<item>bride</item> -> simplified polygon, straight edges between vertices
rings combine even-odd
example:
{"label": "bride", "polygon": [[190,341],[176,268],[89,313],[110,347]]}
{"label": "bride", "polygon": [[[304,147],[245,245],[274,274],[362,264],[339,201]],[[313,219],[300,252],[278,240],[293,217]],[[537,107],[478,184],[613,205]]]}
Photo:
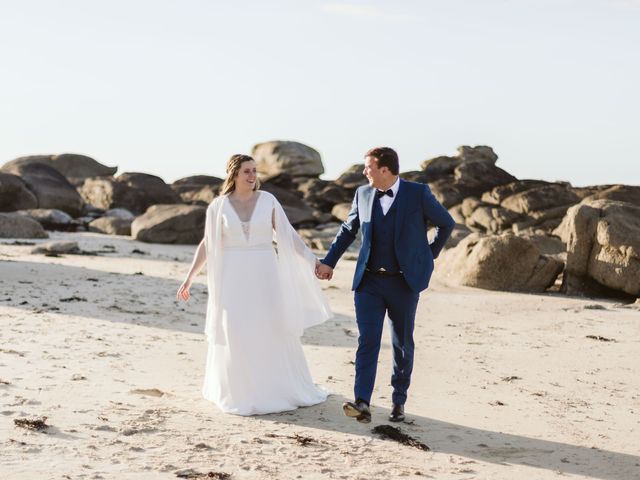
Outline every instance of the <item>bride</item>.
{"label": "bride", "polygon": [[196,275],[207,263],[208,299],[205,332],[209,344],[203,390],[203,396],[225,412],[243,415],[274,413],[316,404],[325,401],[328,394],[313,383],[300,342],[304,328],[321,323],[331,317],[331,312],[314,274],[318,261],[291,226],[280,204],[272,194],[259,190],[255,161],[248,155],[232,155],[227,164],[227,176],[222,186],[220,195],[207,208],[204,237],[197,249],[186,279],[177,292],[178,299],[189,301],[189,290]]}

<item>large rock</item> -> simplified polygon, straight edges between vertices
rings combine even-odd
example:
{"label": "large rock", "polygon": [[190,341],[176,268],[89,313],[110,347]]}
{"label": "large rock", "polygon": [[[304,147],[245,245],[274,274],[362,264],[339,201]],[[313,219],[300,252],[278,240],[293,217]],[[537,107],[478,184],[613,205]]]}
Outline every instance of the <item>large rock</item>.
{"label": "large rock", "polygon": [[115,208],[124,208],[136,214],[142,214],[149,206],[157,204],[175,204],[181,202],[180,195],[172,190],[160,177],[142,173],[123,173],[114,179],[107,177],[87,179],[78,190],[86,202],[105,210]]}
{"label": "large rock", "polygon": [[640,207],[628,203],[606,200],[584,201],[568,210],[567,215],[566,227],[568,231],[567,240],[567,262],[562,289],[566,294],[589,294],[598,293],[598,285],[633,296],[640,296]]}
{"label": "large rock", "polygon": [[456,182],[465,186],[465,191],[473,195],[479,195],[498,186],[510,183],[516,181],[516,177],[513,176],[489,161],[464,161],[454,169],[454,178]]}
{"label": "large rock", "polygon": [[[323,228],[309,229],[302,229],[298,230],[298,233],[312,249],[323,251],[328,251],[342,225],[338,223],[330,223],[323,226]],[[347,252],[353,254],[357,254],[361,246],[360,237],[359,235],[349,247],[348,246]]]}
{"label": "large rock", "polygon": [[279,187],[268,182],[261,186],[261,189],[274,195],[282,206],[287,216],[289,221],[292,225],[297,227],[302,225],[318,223],[314,214],[314,210],[305,203],[297,194]]}
{"label": "large rock", "polygon": [[109,216],[105,216],[91,221],[88,225],[88,230],[92,232],[101,233],[111,235],[120,235],[129,236],[131,233],[131,226],[134,219],[128,219]]}
{"label": "large rock", "polygon": [[400,176],[402,179],[418,183],[422,183],[427,184],[435,179],[430,177],[423,171],[407,171],[402,173],[401,171]]}
{"label": "large rock", "polygon": [[108,211],[104,212],[104,216],[110,217],[114,217],[129,220],[133,220],[135,217],[132,212],[126,209],[120,208],[113,208],[115,209],[106,210]]}
{"label": "large rock", "polygon": [[[561,223],[570,205],[561,205],[563,206],[553,207],[546,210],[536,211],[530,212],[528,216],[524,217],[524,219],[514,222],[512,226],[514,233],[519,234],[525,231],[533,228],[534,229],[543,230],[548,233],[552,233]],[[510,210],[506,210],[513,213],[515,213]]]}
{"label": "large rock", "polygon": [[352,202],[346,202],[344,203],[336,204],[332,209],[331,213],[334,217],[342,222],[347,221],[348,215],[351,210],[352,206]]}
{"label": "large rock", "polygon": [[209,185],[213,186],[222,184],[224,180],[218,177],[205,175],[196,175],[182,178],[174,181],[172,185],[185,185],[183,184],[192,185]]}
{"label": "large rock", "polygon": [[458,154],[452,157],[448,156],[440,156],[426,160],[421,163],[421,168],[426,175],[429,182],[433,182],[440,179],[453,175],[455,170],[464,163],[477,162],[483,163],[486,165],[495,165],[498,157],[490,146],[478,146],[474,147],[466,146],[460,146],[457,150]]}
{"label": "large rock", "polygon": [[428,185],[435,198],[447,209],[461,203],[464,199],[464,195],[453,185],[452,181],[445,179],[440,179]]}
{"label": "large rock", "polygon": [[458,147],[458,157],[465,162],[472,161],[480,161],[492,164],[494,164],[497,162],[498,156],[491,147],[487,146],[478,146],[472,147],[463,145],[463,146]]}
{"label": "large rock", "polygon": [[516,221],[520,219],[521,215],[515,212],[499,207],[482,205],[475,209],[470,216],[467,217],[465,222],[468,227],[473,228],[480,229],[486,232],[498,233],[511,228]]}
{"label": "large rock", "polygon": [[27,216],[24,216],[13,213],[0,213],[0,238],[48,238],[48,234],[38,222]]}
{"label": "large rock", "polygon": [[197,244],[203,239],[206,211],[206,207],[177,204],[172,205],[153,205],[142,215],[136,218],[131,225],[131,236],[137,240],[150,243],[189,244]]}
{"label": "large rock", "polygon": [[446,249],[454,248],[465,238],[473,233],[469,228],[464,225],[456,224],[451,234],[444,247]]}
{"label": "large rock", "polygon": [[1,169],[7,173],[11,173],[20,177],[37,199],[37,208],[58,209],[75,216],[80,215],[82,211],[84,202],[74,187],[58,170],[44,163],[34,162],[20,162],[14,161],[6,164]]}
{"label": "large rock", "polygon": [[[297,177],[295,180],[289,173],[283,172],[271,178],[269,178],[266,182],[262,182],[261,185],[264,185],[266,183],[270,184],[285,190],[289,190],[293,191],[298,189],[298,185],[305,182],[310,178],[306,177]],[[302,196],[302,193],[299,195]]]}
{"label": "large rock", "polygon": [[160,177],[144,173],[131,172],[127,172],[118,176],[115,180],[144,193],[145,200],[149,205],[159,204],[178,203],[180,198]]}
{"label": "large rock", "polygon": [[174,184],[169,187],[180,196],[181,201],[187,204],[205,206],[212,202],[219,194],[221,184],[215,185],[181,184]]}
{"label": "large rock", "polygon": [[313,208],[326,213],[331,212],[334,205],[350,201],[353,195],[350,191],[332,182],[318,179],[309,179],[298,186],[298,190],[302,192],[304,201]]}
{"label": "large rock", "polygon": [[53,209],[32,209],[28,210],[17,211],[16,214],[27,216],[37,221],[47,230],[57,230],[64,231],[75,230],[76,224],[71,216],[61,210]]}
{"label": "large rock", "polygon": [[498,157],[490,147],[482,146],[475,147],[461,146],[458,150],[458,155],[454,157],[441,156],[422,162],[423,176],[420,177],[413,172],[408,172],[404,175],[408,178],[412,177],[428,183],[437,200],[448,209],[460,203],[469,196],[479,196],[495,187],[514,182],[516,178],[494,164]]}
{"label": "large rock", "polygon": [[89,177],[104,176],[113,176],[116,172],[118,167],[109,167],[102,164],[90,157],[83,155],[66,153],[58,155],[41,155],[21,157],[5,164],[5,167],[9,167],[37,163],[44,164],[54,168],[68,179],[84,179]]}
{"label": "large rock", "polygon": [[257,164],[257,169],[261,178],[266,179],[285,172],[292,176],[317,177],[325,172],[320,155],[317,151],[312,148],[297,142],[289,141],[272,141],[255,145],[252,150],[252,156],[255,160]]}
{"label": "large rock", "polygon": [[342,173],[335,181],[336,184],[348,190],[353,194],[357,188],[368,183],[367,178],[363,174],[364,164],[354,164]]}
{"label": "large rock", "polygon": [[37,207],[37,199],[33,193],[29,190],[23,180],[18,176],[6,173],[0,173],[0,212],[8,212],[25,209],[32,209]]}
{"label": "large rock", "polygon": [[51,254],[55,255],[64,254],[78,254],[81,252],[77,241],[54,241],[38,245],[31,250],[31,253],[36,254]]}
{"label": "large rock", "polygon": [[218,196],[221,187],[224,180],[218,177],[203,175],[197,175],[179,179],[170,185],[171,189],[179,195],[182,201],[187,204],[198,205],[204,206],[209,204],[214,198]]}
{"label": "large rock", "polygon": [[458,157],[439,156],[434,158],[428,159],[421,163],[421,168],[427,176],[430,181],[435,181],[441,178],[453,175],[454,170],[462,163],[462,159]]}
{"label": "large rock", "polygon": [[549,182],[538,180],[530,180],[527,179],[523,180],[519,180],[506,184],[495,187],[490,191],[485,192],[482,196],[482,201],[488,203],[499,204],[507,198],[518,193],[540,187],[551,185],[551,183]]}
{"label": "large rock", "polygon": [[577,203],[581,200],[571,189],[569,185],[565,184],[549,184],[543,186],[532,188],[510,196],[506,198],[501,202],[501,206],[518,213],[528,214],[534,211],[540,211],[558,207],[569,206]]}
{"label": "large rock", "polygon": [[482,236],[478,234],[471,234],[462,240],[456,247],[445,251],[438,261],[443,267],[439,276],[446,275],[446,279],[455,284],[494,290],[532,292],[543,292],[553,284],[563,268],[562,262],[551,257],[543,255],[532,241],[514,235]]}
{"label": "large rock", "polygon": [[640,207],[640,186],[618,185],[613,185],[599,191],[585,198],[585,201],[600,200],[613,200],[632,204],[636,206]]}

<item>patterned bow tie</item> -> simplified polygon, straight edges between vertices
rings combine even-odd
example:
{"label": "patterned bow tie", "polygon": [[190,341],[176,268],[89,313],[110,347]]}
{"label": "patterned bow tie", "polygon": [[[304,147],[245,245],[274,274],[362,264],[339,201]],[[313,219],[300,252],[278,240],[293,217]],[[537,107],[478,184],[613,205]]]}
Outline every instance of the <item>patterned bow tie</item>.
{"label": "patterned bow tie", "polygon": [[378,199],[386,195],[390,196],[388,197],[393,197],[394,195],[392,190],[390,189],[385,191],[377,190],[376,193],[376,198],[378,198]]}

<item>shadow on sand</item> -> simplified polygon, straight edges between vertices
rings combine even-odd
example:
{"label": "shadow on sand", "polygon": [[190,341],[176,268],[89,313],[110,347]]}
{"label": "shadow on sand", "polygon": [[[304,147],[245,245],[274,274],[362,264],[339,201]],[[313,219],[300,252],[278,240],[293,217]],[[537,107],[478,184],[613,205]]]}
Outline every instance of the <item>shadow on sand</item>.
{"label": "shadow on sand", "polygon": [[403,432],[429,446],[432,452],[449,454],[502,465],[522,465],[569,474],[583,475],[608,480],[629,480],[640,477],[640,456],[546,440],[489,430],[485,430],[414,415],[408,409],[406,423],[394,424],[386,420],[391,410],[373,405],[372,410],[373,418],[371,424],[361,424],[353,419],[345,417],[342,412],[342,403],[349,400],[339,395],[331,395],[324,404],[292,411],[255,417],[266,421],[369,437],[373,436],[372,429],[377,425],[387,424],[399,427]]}

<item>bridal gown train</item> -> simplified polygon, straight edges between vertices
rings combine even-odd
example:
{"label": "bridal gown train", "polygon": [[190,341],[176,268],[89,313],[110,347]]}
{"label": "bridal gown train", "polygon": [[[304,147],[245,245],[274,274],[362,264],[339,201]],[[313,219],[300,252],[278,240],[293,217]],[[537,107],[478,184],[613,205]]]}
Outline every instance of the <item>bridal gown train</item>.
{"label": "bridal gown train", "polygon": [[203,391],[204,398],[215,403],[222,411],[240,415],[266,414],[296,409],[301,406],[309,406],[325,401],[328,394],[313,383],[298,335],[286,335],[276,327],[286,305],[282,283],[277,280],[277,257],[273,245],[272,214],[274,197],[265,192],[260,192],[249,222],[242,222],[228,199],[223,202],[221,214],[222,242],[221,290],[220,295],[222,329],[225,333],[225,344],[209,343]]}

